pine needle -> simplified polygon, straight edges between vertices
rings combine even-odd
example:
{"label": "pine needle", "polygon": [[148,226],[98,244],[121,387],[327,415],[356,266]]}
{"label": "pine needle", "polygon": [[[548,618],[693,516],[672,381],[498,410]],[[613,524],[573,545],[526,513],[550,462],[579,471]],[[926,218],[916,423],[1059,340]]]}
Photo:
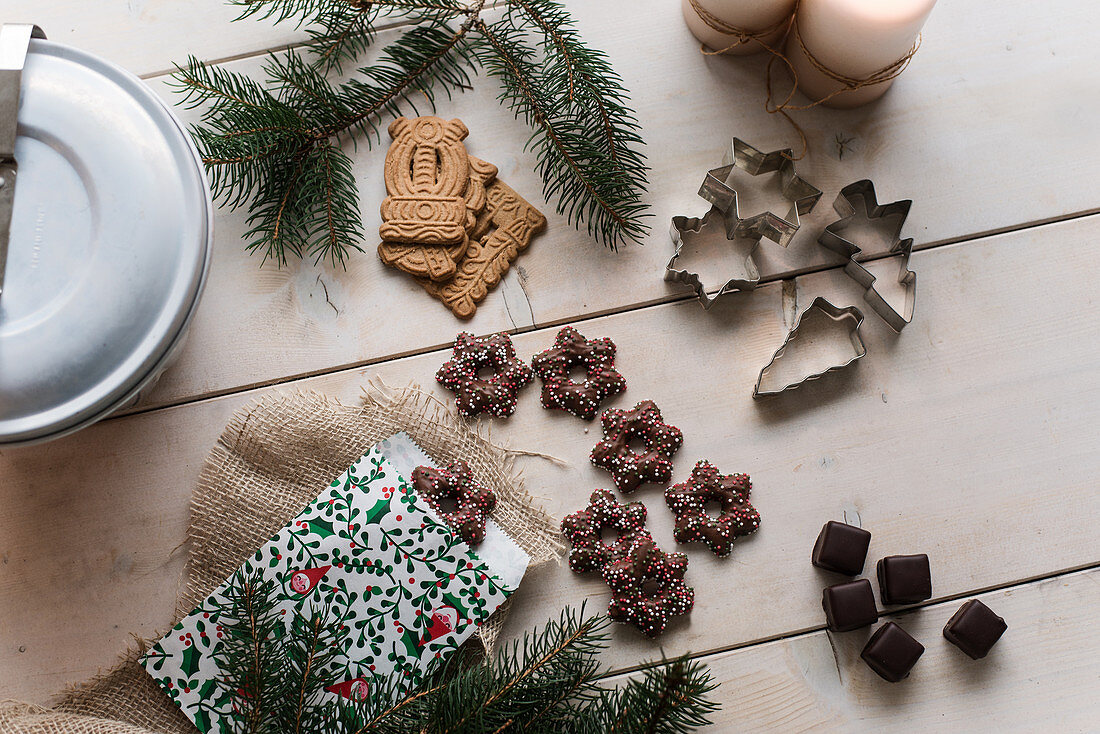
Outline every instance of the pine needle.
{"label": "pine needle", "polygon": [[[527,147],[535,153],[546,199],[555,201],[558,213],[610,248],[640,239],[648,232],[644,143],[625,88],[604,54],[583,44],[566,9],[556,0],[506,0],[502,19],[489,25],[480,16],[484,2],[468,5],[457,0],[230,0],[242,9],[239,17],[292,23],[305,29],[310,39],[304,49],[270,57],[259,80],[218,67],[207,67],[193,57],[178,67],[172,81],[187,107],[202,107],[201,123],[190,128],[206,164],[215,199],[230,208],[247,207],[246,249],[282,266],[295,257],[344,266],[352,251],[363,251],[365,236],[349,148],[362,142],[369,149],[382,143],[380,127],[388,117],[434,111],[437,94],[471,89],[471,77],[483,70],[501,84],[499,102],[533,129]],[[412,26],[383,48],[375,62],[356,68],[342,84],[329,81],[329,73],[340,74],[375,43],[378,22],[393,15]]]}

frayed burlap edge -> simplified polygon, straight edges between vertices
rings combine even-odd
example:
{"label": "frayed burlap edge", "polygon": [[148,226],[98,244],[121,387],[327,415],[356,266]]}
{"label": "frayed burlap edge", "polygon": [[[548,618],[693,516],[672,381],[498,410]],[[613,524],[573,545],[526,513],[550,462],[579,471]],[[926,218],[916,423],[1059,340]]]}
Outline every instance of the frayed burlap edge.
{"label": "frayed burlap edge", "polygon": [[[304,508],[317,493],[375,442],[403,430],[437,461],[467,460],[476,476],[498,495],[494,519],[531,557],[532,567],[557,558],[563,548],[555,519],[534,505],[514,466],[514,457],[532,452],[510,450],[491,443],[487,426],[470,425],[430,394],[413,385],[396,390],[376,381],[365,388],[360,407],[351,407],[313,391],[264,397],[234,414],[207,459],[192,499],[192,516],[187,539],[190,549],[186,586],[177,603],[177,617],[183,617],[230,575],[251,553]],[[0,705],[0,732],[15,734],[194,734],[197,730],[137,663],[149,643],[138,640],[113,669],[65,692],[53,711],[11,701]],[[476,640],[485,651],[491,650],[509,610],[507,602],[479,630]]]}
{"label": "frayed burlap edge", "polygon": [[152,734],[150,730],[102,718],[66,713],[16,701],[0,701],[0,731],[4,734]]}

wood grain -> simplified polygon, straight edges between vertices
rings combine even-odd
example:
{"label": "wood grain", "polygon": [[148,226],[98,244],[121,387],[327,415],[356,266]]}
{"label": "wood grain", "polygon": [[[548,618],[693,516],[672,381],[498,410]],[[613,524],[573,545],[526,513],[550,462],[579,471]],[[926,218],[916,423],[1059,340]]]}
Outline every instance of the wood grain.
{"label": "wood grain", "polygon": [[[695,303],[661,305],[578,323],[585,336],[612,336],[629,386],[615,406],[653,398],[687,439],[675,462],[678,482],[697,458],[708,457],[724,470],[750,472],[763,528],[720,560],[693,546],[689,576],[699,599],[691,618],[675,622],[659,643],[668,654],[715,651],[817,628],[822,623],[818,592],[831,578],[808,564],[813,539],[825,519],[847,519],[874,532],[870,554],[925,552],[932,558],[936,599],[1097,564],[1096,429],[1100,406],[1100,355],[1094,347],[1100,319],[1090,267],[1097,257],[1100,216],[920,252],[912,258],[921,288],[915,323],[897,337],[871,315],[864,330],[870,354],[855,368],[762,404],[749,399],[756,373],[779,343],[791,314],[819,293],[841,304],[858,300],[858,289],[835,272],[803,276],[794,289],[772,285],[704,311]],[[179,580],[188,499],[203,458],[231,413],[269,388],[111,420],[51,444],[0,453],[0,694],[35,700],[110,663],[130,634],[149,635],[169,624]],[[491,424],[493,441],[562,458],[566,467],[535,458],[520,459],[528,489],[558,516],[582,506],[592,488],[611,485],[586,459],[599,430],[568,415],[543,411],[534,386],[523,393],[515,417]],[[553,565],[531,573],[520,592],[506,634],[514,635],[567,604],[605,605],[608,593],[600,582]],[[296,382],[352,403],[375,375],[393,385],[417,380],[428,387],[445,354],[438,352]],[[658,648],[626,628],[616,628],[609,663],[625,667],[656,655]],[[670,521],[658,488],[649,486],[632,495],[650,506],[650,526],[662,547],[673,549]],[[552,342],[553,328],[519,335],[517,352],[529,356]],[[1020,307],[1020,282],[1052,285]]]}
{"label": "wood grain", "polygon": [[1100,604],[1100,571],[1093,569],[976,596],[1006,620],[1009,629],[985,659],[972,661],[942,637],[942,627],[964,600],[960,599],[889,617],[918,639],[927,648],[908,679],[892,685],[880,679],[858,657],[871,629],[839,634],[820,631],[704,658],[720,687],[713,695],[722,707],[701,734],[728,732],[911,732],[916,731],[1095,732],[1096,711],[1083,703],[1093,700],[1100,681],[1095,662],[1100,653],[1100,637],[1095,630],[1095,617],[1086,612]]}
{"label": "wood grain", "polygon": [[[762,111],[764,58],[705,58],[683,24],[677,2],[646,0],[624,15],[614,3],[570,3],[584,36],[608,52],[631,89],[648,146],[653,230],[643,246],[610,253],[570,226],[543,201],[533,155],[523,150],[529,131],[497,106],[495,82],[478,78],[473,91],[440,102],[439,115],[462,118],[470,128],[469,151],[500,166],[500,177],[550,216],[550,225],[466,325],[459,322],[408,278],[381,265],[373,253],[382,197],[382,148],[354,151],[355,177],[360,187],[367,253],[353,258],[346,272],[299,263],[280,271],[243,252],[244,213],[219,212],[216,226],[215,265],[185,353],[142,406],[148,408],[394,358],[442,346],[461,327],[481,333],[546,325],[683,297],[685,288],[661,280],[671,247],[666,227],[673,214],[702,214],[706,205],[695,194],[706,170],[720,162],[724,147],[735,134],[766,150],[795,143],[793,132],[780,120]],[[1095,90],[1077,70],[1100,67],[1100,47],[1092,37],[1100,19],[1100,4],[1055,0],[1044,7],[1059,20],[1057,32],[1033,21],[1033,3],[1023,0],[1000,3],[996,13],[975,0],[941,4],[933,13],[914,64],[880,102],[852,111],[817,109],[798,115],[813,148],[797,169],[826,193],[788,250],[766,242],[757,253],[766,280],[837,261],[814,242],[822,227],[834,218],[830,203],[843,185],[862,178],[874,179],[881,202],[911,197],[915,204],[904,234],[915,238],[919,247],[1095,210],[1100,202],[1100,129]],[[226,64],[226,68],[255,75],[264,59],[254,57]],[[232,25],[209,23],[214,29],[265,27],[250,21]],[[853,138],[841,158],[836,138]],[[152,85],[170,101],[162,79]],[[188,123],[196,114],[180,113]]]}

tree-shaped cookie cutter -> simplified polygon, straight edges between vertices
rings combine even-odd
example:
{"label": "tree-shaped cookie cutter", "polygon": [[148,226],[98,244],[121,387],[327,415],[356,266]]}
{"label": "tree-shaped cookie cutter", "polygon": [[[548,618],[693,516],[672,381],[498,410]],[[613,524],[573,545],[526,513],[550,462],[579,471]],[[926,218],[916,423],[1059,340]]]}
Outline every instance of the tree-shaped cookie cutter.
{"label": "tree-shaped cookie cutter", "polygon": [[[734,138],[724,157],[723,166],[708,171],[698,193],[701,197],[712,204],[711,210],[701,218],[673,216],[670,233],[674,246],[674,254],[666,265],[665,280],[679,282],[693,288],[705,310],[709,310],[719,297],[733,291],[754,289],[760,282],[760,273],[753,256],[762,239],[767,238],[786,248],[800,227],[799,216],[811,212],[823,193],[796,174],[790,148],[778,150],[766,154],[738,138]],[[744,277],[731,278],[712,296],[707,293],[698,273],[674,267],[687,242],[696,237],[713,237],[720,223],[727,241],[745,237],[754,243],[746,253],[743,267]],[[792,204],[784,217],[769,211],[743,218],[739,211],[737,193],[731,183],[736,168],[753,176],[771,173],[778,173],[781,192]]]}
{"label": "tree-shaped cookie cutter", "polygon": [[[834,204],[834,208],[841,218],[827,226],[818,240],[819,244],[847,259],[844,268],[846,274],[864,289],[864,300],[895,332],[899,332],[912,321],[915,307],[916,273],[908,269],[913,243],[912,238],[900,240],[900,233],[912,204],[911,200],[901,200],[886,204],[879,205],[872,180],[864,179],[848,185],[841,190]],[[862,198],[867,221],[895,218],[899,221],[892,235],[893,242],[889,250],[889,255],[901,255],[898,283],[906,288],[905,304],[901,313],[889,304],[876,288],[876,277],[857,260],[862,249],[843,235],[858,214],[852,199]]]}
{"label": "tree-shaped cookie cutter", "polygon": [[[865,319],[863,313],[854,306],[839,308],[823,297],[817,297],[806,310],[800,313],[794,325],[768,363],[760,372],[752,394],[754,399],[775,395],[798,388],[808,382],[818,379],[831,372],[838,371],[864,357],[867,351],[860,333],[860,327]],[[834,321],[849,321],[849,336],[853,350],[852,356],[844,362],[832,365],[823,371],[805,374],[798,379],[776,389],[766,390],[761,389],[766,373],[781,357],[791,342],[798,338],[800,327],[807,314],[816,309]]]}

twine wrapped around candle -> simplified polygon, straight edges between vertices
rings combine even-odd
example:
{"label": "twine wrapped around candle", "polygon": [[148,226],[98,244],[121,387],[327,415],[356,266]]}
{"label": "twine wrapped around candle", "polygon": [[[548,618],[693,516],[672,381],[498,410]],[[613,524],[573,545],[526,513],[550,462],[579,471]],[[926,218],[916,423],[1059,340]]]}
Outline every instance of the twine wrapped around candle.
{"label": "twine wrapped around candle", "polygon": [[705,55],[721,55],[738,46],[754,41],[773,53],[778,53],[761,40],[779,31],[792,22],[793,18],[793,13],[762,29],[756,30],[749,30],[735,26],[719,18],[702,6],[699,0],[689,0],[691,7],[703,22],[712,29],[725,35],[737,36],[738,41],[720,50],[709,50],[702,44],[700,50]]}
{"label": "twine wrapped around candle", "polygon": [[[918,34],[917,38],[910,50],[903,56],[890,64],[862,78],[846,76],[829,68],[812,53],[804,43],[798,29],[797,14],[800,2],[796,4],[790,16],[767,28],[757,31],[749,31],[735,27],[719,19],[700,5],[699,0],[688,0],[703,22],[716,31],[738,37],[738,42],[720,51],[711,51],[701,45],[700,51],[705,56],[719,55],[743,43],[754,41],[771,55],[766,68],[765,80],[767,94],[764,107],[769,114],[780,114],[789,122],[800,137],[802,151],[791,160],[801,160],[808,151],[808,143],[804,130],[790,115],[788,111],[801,111],[819,106],[839,94],[864,88],[893,80],[905,70],[921,45],[922,35]],[[792,105],[791,101],[799,88],[797,72],[792,63],[784,53],[761,40],[784,26],[788,26],[781,40],[793,32],[795,40],[812,67],[843,86],[822,98],[805,105]],[[784,63],[792,76],[793,86],[783,101],[777,104],[773,104],[772,67],[777,58]]]}

